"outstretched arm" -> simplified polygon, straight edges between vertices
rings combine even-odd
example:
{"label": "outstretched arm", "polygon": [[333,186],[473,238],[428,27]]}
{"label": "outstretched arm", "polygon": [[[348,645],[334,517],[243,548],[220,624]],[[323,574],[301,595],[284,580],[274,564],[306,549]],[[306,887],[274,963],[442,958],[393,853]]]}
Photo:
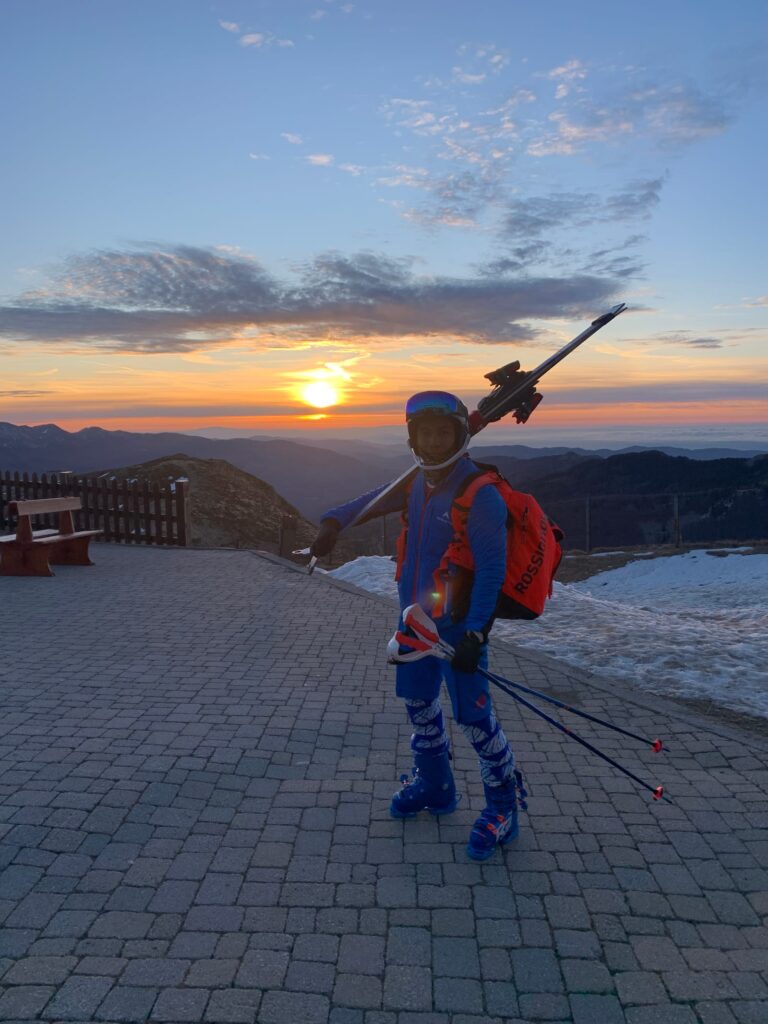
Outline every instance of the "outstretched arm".
{"label": "outstretched arm", "polygon": [[[322,557],[330,553],[335,545],[340,531],[352,523],[361,510],[373,499],[387,488],[390,484],[384,484],[348,502],[328,510],[322,515],[320,529],[310,549],[312,556]],[[376,510],[374,518],[402,510],[404,497],[403,492],[398,491],[389,496]]]}

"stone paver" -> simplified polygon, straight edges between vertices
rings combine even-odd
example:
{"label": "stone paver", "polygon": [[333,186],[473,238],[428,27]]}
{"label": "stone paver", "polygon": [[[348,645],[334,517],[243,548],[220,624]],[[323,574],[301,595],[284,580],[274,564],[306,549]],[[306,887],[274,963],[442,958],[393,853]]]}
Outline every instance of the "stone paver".
{"label": "stone paver", "polygon": [[338,1024],[516,1024],[549,1020],[577,1024],[763,1024],[768,995],[768,742],[752,731],[723,726],[674,705],[495,642],[491,662],[499,671],[652,736],[662,734],[672,752],[659,758],[579,721],[576,731],[653,782],[664,781],[672,802],[657,803],[576,744],[500,696],[496,704],[530,783],[530,807],[517,841],[484,866],[467,861],[463,844],[482,797],[473,753],[451,724],[461,808],[449,818],[393,822],[386,809],[400,773],[410,765],[407,727],[383,652],[395,618],[389,602],[249,552],[133,549],[97,544],[94,569],[57,567],[53,580],[0,579],[0,1002],[0,1020]]}

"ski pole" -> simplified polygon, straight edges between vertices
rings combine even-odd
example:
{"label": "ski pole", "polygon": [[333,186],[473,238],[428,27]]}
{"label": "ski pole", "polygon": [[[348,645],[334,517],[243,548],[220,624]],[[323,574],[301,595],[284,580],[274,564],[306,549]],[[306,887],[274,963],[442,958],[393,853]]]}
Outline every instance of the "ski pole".
{"label": "ski pole", "polygon": [[664,800],[671,803],[668,797],[664,796],[664,787],[660,785],[654,786],[644,781],[631,771],[587,741],[510,688],[503,685],[496,677],[482,669],[477,671],[496,684],[499,688],[521,704],[538,715],[551,725],[571,738],[624,774],[642,787],[650,791],[653,795],[654,800]]}
{"label": "ski pole", "polygon": [[[579,709],[547,694],[493,673],[488,673],[489,677],[543,700],[585,719],[613,730],[643,743],[649,744],[654,752],[658,753],[664,748],[661,739],[650,740],[646,738]],[[453,658],[454,649],[441,638],[431,618],[418,606],[412,605],[405,609],[403,615],[405,624],[426,642],[440,648],[445,657]]]}
{"label": "ski pole", "polygon": [[660,739],[649,740],[645,737],[625,729],[566,703],[552,696],[501,676],[488,672],[488,676],[495,682],[505,684],[530,695],[537,697],[561,709],[645,744],[649,744],[654,752],[658,753],[663,749],[667,750]]}
{"label": "ski pole", "polygon": [[[671,803],[668,797],[664,796],[664,787],[660,785],[654,786],[646,782],[605,753],[553,718],[534,704],[528,701],[513,689],[506,685],[499,678],[479,667],[478,671],[505,693],[536,714],[551,725],[583,746],[591,752],[652,793],[654,800],[664,800]],[[452,648],[443,642],[435,643],[416,635],[411,635],[398,631],[389,642],[388,649],[391,663],[408,662],[430,656],[435,656],[445,660],[452,658]],[[401,650],[403,646],[412,652],[404,655]]]}
{"label": "ski pole", "polygon": [[[454,648],[441,638],[433,621],[419,605],[411,605],[403,611],[403,624],[412,631],[410,635],[399,630],[390,642],[388,649],[392,660],[415,660],[431,654],[445,660],[451,660],[454,654]],[[503,677],[498,677],[479,667],[477,671],[518,702],[531,710],[557,729],[575,740],[653,794],[654,800],[664,799],[671,803],[668,797],[664,797],[663,785],[653,786],[646,782],[606,754],[517,693]],[[409,648],[412,653],[398,659],[399,646]],[[640,738],[643,743],[648,741]]]}

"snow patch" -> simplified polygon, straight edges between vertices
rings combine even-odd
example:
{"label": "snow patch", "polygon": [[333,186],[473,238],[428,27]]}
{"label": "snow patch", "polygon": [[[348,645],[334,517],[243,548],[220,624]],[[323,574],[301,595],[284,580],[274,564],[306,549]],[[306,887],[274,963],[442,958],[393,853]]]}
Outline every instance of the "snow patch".
{"label": "snow patch", "polygon": [[[570,585],[555,584],[553,597],[541,618],[531,622],[496,622],[493,635],[583,670],[621,678],[651,692],[709,699],[734,709],[768,717],[768,555],[750,555],[718,548],[716,558],[704,550],[635,562]],[[393,562],[384,556],[364,556],[329,573],[379,595],[397,598]]]}

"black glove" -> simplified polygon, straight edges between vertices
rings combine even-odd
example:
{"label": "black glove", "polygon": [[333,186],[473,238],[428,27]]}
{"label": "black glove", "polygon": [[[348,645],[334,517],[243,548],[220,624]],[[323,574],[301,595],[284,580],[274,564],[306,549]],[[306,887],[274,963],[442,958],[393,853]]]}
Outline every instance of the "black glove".
{"label": "black glove", "polygon": [[451,664],[456,671],[468,674],[474,674],[477,670],[483,644],[482,633],[471,631],[467,631],[464,636],[455,647],[455,652]]}
{"label": "black glove", "polygon": [[310,547],[310,555],[318,558],[330,554],[336,543],[341,527],[337,520],[330,518],[322,521],[317,535]]}

